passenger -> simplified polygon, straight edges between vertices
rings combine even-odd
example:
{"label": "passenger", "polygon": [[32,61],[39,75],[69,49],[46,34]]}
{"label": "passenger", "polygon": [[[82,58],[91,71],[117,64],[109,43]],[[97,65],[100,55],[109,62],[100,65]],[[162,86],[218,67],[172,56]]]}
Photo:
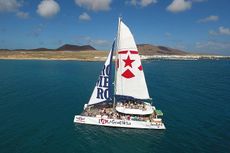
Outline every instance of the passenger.
{"label": "passenger", "polygon": [[103,108],[103,113],[106,114],[106,110],[107,109]]}
{"label": "passenger", "polygon": [[121,117],[119,113],[117,118],[120,119],[121,119]]}
{"label": "passenger", "polygon": [[133,109],[133,103],[131,103],[130,106],[131,109]]}
{"label": "passenger", "polygon": [[125,108],[128,108],[128,103],[125,103]]}

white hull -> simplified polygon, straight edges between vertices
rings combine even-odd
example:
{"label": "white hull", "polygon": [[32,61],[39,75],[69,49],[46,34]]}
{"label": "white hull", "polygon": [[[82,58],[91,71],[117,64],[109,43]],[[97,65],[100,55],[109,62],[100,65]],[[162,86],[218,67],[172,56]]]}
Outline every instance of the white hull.
{"label": "white hull", "polygon": [[94,117],[84,116],[79,115],[75,115],[74,119],[74,123],[87,124],[103,126],[114,127],[130,128],[145,129],[165,129],[165,127],[163,123],[154,123],[143,121],[124,120],[116,119],[106,119]]}

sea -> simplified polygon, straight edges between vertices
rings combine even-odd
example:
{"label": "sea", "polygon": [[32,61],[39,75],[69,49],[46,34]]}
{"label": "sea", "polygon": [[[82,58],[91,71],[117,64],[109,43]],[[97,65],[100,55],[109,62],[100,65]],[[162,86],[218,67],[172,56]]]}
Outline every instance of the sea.
{"label": "sea", "polygon": [[153,104],[164,113],[163,120],[167,129],[165,130],[146,130],[102,127],[89,125],[81,125],[73,123],[74,115],[82,112],[84,104],[88,102],[98,76],[104,62],[57,61],[41,60],[0,60],[0,153],[230,153],[230,60],[205,60],[189,61],[163,60],[143,61],[143,66],[150,96],[153,98]]}

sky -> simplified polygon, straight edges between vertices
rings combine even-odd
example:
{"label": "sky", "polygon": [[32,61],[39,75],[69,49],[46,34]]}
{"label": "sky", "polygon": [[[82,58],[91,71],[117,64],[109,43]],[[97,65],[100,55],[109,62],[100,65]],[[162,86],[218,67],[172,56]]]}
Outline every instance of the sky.
{"label": "sky", "polygon": [[116,35],[117,31],[118,17],[122,16],[123,21],[128,25],[135,38],[137,44],[143,44],[143,43],[170,47],[196,53],[208,53],[226,55],[230,55],[230,0],[0,0],[0,48],[9,49],[27,49],[44,47],[53,49],[65,44],[85,45],[89,44],[99,50],[109,50]]}

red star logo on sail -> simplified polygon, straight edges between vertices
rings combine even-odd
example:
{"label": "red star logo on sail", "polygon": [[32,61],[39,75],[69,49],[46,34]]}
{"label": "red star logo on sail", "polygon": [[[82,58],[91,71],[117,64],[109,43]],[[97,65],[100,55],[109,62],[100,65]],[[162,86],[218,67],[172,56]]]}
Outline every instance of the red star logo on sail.
{"label": "red star logo on sail", "polygon": [[133,78],[131,77],[135,77],[135,76],[128,68],[123,74],[122,72],[122,76],[128,79]]}
{"label": "red star logo on sail", "polygon": [[123,67],[130,66],[132,69],[132,63],[136,60],[131,60],[129,56],[129,54],[127,58],[128,59],[122,60],[125,62],[125,66]]}

